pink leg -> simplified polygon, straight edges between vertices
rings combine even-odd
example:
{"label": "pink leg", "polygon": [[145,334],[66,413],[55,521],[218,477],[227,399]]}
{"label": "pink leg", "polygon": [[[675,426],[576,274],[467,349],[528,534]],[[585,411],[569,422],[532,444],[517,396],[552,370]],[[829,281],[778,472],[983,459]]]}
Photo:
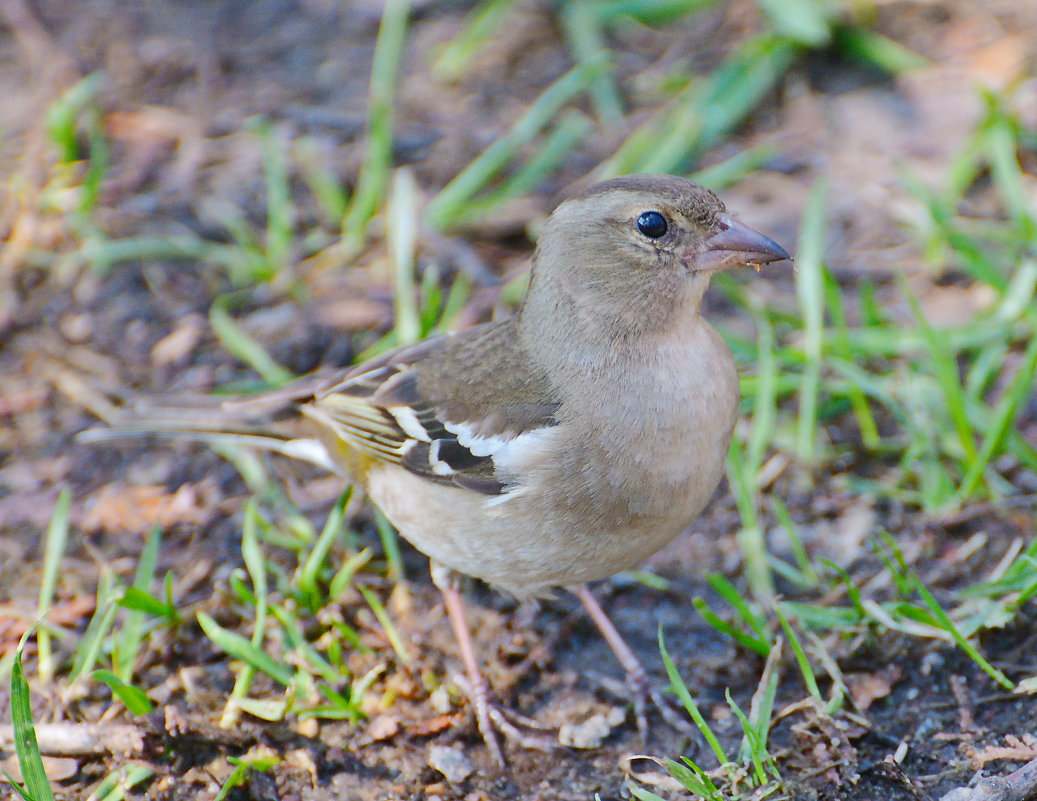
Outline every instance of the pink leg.
{"label": "pink leg", "polygon": [[543,729],[537,723],[512,712],[505,713],[492,702],[490,688],[480,669],[465,617],[462,598],[457,587],[456,573],[432,561],[431,570],[433,581],[440,590],[451,626],[466,670],[468,686],[464,688],[469,696],[473,706],[479,730],[495,761],[503,768],[506,764],[498,733],[502,733],[507,739],[527,748],[545,750],[559,745],[556,740],[524,734],[507,716],[514,718],[520,725],[536,729]]}
{"label": "pink leg", "polygon": [[506,764],[497,733],[492,724],[489,713],[490,701],[489,687],[481,672],[474,651],[464,612],[462,599],[456,585],[455,577],[452,573],[433,562],[431,566],[433,581],[440,590],[456,641],[458,645],[468,678],[469,688],[479,730],[495,761],[502,767]]}
{"label": "pink leg", "polygon": [[689,728],[688,724],[672,707],[668,700],[652,683],[644,667],[625,641],[585,583],[574,588],[575,594],[581,602],[589,616],[598,628],[626,673],[628,686],[633,697],[637,726],[642,738],[646,740],[648,731],[646,711],[647,702],[651,701],[659,710],[665,720],[678,731],[685,731]]}

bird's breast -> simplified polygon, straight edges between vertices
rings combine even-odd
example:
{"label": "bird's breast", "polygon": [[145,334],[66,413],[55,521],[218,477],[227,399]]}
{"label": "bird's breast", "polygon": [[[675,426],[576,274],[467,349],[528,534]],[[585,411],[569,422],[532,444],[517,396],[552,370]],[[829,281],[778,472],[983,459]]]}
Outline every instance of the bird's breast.
{"label": "bird's breast", "polygon": [[369,477],[370,493],[408,540],[439,562],[520,596],[542,595],[553,587],[602,578],[641,562],[686,528],[709,500],[722,474],[737,406],[737,378],[730,353],[715,331],[703,325],[688,340],[664,343],[617,377],[611,368],[612,378],[571,383],[559,412],[559,425],[517,438],[512,448],[497,455],[509,491],[490,499],[465,490],[432,483],[392,465],[372,471]]}
{"label": "bird's breast", "polygon": [[588,400],[582,407],[592,409],[593,418],[584,430],[591,432],[582,465],[588,490],[601,500],[608,513],[621,520],[623,507],[627,508],[631,526],[640,518],[679,522],[680,528],[686,526],[708,500],[722,475],[738,404],[737,374],[729,349],[716,332],[703,322],[685,337],[665,340],[628,368],[625,381],[587,390],[587,395],[614,393],[609,402],[592,406]]}

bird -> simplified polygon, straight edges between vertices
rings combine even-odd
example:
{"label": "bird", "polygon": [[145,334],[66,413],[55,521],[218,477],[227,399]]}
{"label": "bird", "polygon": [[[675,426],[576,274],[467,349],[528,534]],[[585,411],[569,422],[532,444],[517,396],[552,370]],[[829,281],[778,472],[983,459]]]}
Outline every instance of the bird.
{"label": "bird", "polygon": [[[332,376],[309,377],[264,395],[219,403],[221,417],[131,409],[109,421],[109,435],[164,434],[215,438],[226,437],[316,463],[361,486],[407,541],[428,557],[458,644],[478,728],[495,762],[506,764],[501,738],[529,747],[546,747],[520,724],[529,722],[497,704],[481,671],[465,618],[457,577],[469,575],[520,599],[546,597],[557,588],[572,588],[626,671],[642,732],[647,702],[664,709],[664,699],[586,585],[637,565],[683,532],[705,507],[721,481],[738,409],[738,380],[734,360],[724,340],[702,315],[703,296],[715,272],[791,259],[778,243],[734,218],[714,192],[688,179],[657,173],[613,178],[580,191],[558,205],[543,225],[532,259],[529,287],[514,316],[404,346]],[[307,435],[270,433],[254,423],[286,414],[307,421]],[[88,439],[106,439],[105,431],[96,429]]]}

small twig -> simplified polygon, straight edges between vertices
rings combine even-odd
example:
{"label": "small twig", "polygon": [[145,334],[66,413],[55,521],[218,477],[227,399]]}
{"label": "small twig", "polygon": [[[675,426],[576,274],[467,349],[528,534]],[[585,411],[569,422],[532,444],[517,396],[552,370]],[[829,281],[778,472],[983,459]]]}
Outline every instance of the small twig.
{"label": "small twig", "polygon": [[1032,507],[1037,501],[1037,494],[1029,494],[1001,499],[994,501],[977,504],[945,516],[934,517],[925,521],[923,525],[927,527],[944,526],[956,526],[991,513],[997,513],[1008,509],[1020,507]]}
{"label": "small twig", "polygon": [[983,730],[975,722],[972,712],[971,700],[968,695],[967,686],[964,678],[959,675],[951,675],[950,680],[950,687],[958,706],[959,728],[962,733],[972,736]]}
{"label": "small twig", "polygon": [[[138,755],[144,752],[144,738],[148,731],[136,725],[109,723],[101,724],[64,722],[35,724],[35,733],[40,752],[46,755],[81,756],[101,754]],[[0,726],[0,746],[8,748],[14,745],[12,726]]]}

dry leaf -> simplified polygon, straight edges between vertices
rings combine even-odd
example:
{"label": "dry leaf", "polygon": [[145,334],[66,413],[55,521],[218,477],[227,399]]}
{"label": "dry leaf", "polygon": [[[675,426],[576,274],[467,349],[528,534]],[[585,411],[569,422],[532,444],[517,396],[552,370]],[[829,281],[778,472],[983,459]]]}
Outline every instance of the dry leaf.
{"label": "dry leaf", "polygon": [[459,723],[464,719],[465,714],[462,710],[457,712],[439,715],[429,719],[405,726],[405,732],[410,736],[422,737],[434,735],[447,729]]}
{"label": "dry leaf", "polygon": [[178,362],[187,356],[197,344],[205,327],[205,320],[200,314],[189,314],[180,320],[175,329],[156,343],[151,350],[151,361],[156,366],[164,366]]}
{"label": "dry leaf", "polygon": [[988,762],[1007,759],[1027,762],[1037,758],[1037,738],[1029,734],[1025,734],[1020,738],[1014,735],[1005,735],[1005,746],[989,745],[980,750],[968,745],[962,748],[978,769],[984,767]]}
{"label": "dry leaf", "polygon": [[156,526],[166,528],[176,524],[203,525],[212,519],[215,489],[211,483],[185,484],[170,495],[164,487],[158,485],[128,486],[117,482],[104,486],[94,493],[81,520],[81,526],[86,532],[101,531],[116,533],[143,532]]}
{"label": "dry leaf", "polygon": [[892,676],[886,675],[886,670],[874,673],[867,673],[847,674],[845,677],[846,683],[855,704],[860,711],[866,711],[875,701],[888,696],[892,689],[892,685],[900,676],[900,671],[896,671],[897,675]]}

